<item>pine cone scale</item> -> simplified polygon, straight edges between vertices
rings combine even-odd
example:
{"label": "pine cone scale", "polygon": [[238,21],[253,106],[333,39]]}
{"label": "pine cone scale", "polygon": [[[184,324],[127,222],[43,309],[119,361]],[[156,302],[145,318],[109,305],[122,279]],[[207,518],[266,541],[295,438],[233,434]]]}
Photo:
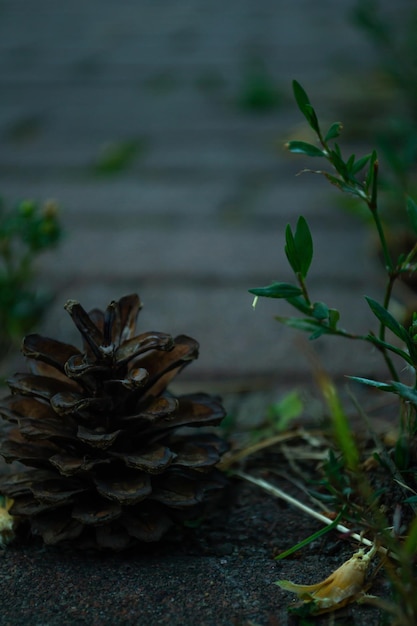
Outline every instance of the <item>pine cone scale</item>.
{"label": "pine cone scale", "polygon": [[167,447],[162,445],[150,446],[145,452],[140,453],[112,452],[112,456],[123,461],[127,467],[148,472],[150,474],[158,474],[166,470],[166,469],[176,458],[178,456]]}
{"label": "pine cone scale", "polygon": [[156,485],[152,493],[151,499],[170,507],[178,509],[192,507],[201,503],[203,498],[202,482],[186,477],[180,474],[173,473],[164,478],[163,484]]}
{"label": "pine cone scale", "polygon": [[39,427],[39,421],[35,419],[23,418],[18,420],[20,433],[29,440],[44,439],[53,441],[54,438],[59,439],[72,439],[75,430],[70,426],[63,424],[59,425],[54,421],[44,421],[42,427]]}
{"label": "pine cone scale", "polygon": [[53,511],[52,517],[49,511],[36,515],[31,522],[31,526],[33,534],[42,536],[46,545],[54,545],[64,541],[74,540],[78,538],[83,531],[84,527],[81,523],[71,517],[71,509],[67,508],[63,508]]}
{"label": "pine cone scale", "polygon": [[142,308],[142,304],[138,295],[136,293],[123,297],[119,300],[117,309],[118,313],[118,325],[115,324],[114,329],[113,342],[120,345],[130,339],[134,334],[136,326],[136,322],[138,314]]}
{"label": "pine cone scale", "polygon": [[37,482],[33,482],[30,487],[32,493],[36,500],[43,504],[60,505],[64,503],[67,504],[74,501],[74,496],[86,492],[87,486],[73,485],[72,487],[68,482],[54,478],[48,480]]}
{"label": "pine cone scale", "polygon": [[174,343],[172,338],[170,335],[163,333],[148,332],[132,338],[120,346],[115,352],[114,358],[117,365],[120,366],[124,365],[132,359],[151,350],[160,350],[169,351],[174,348]]}
{"label": "pine cone scale", "polygon": [[82,473],[88,473],[94,468],[100,465],[106,465],[110,463],[111,459],[109,458],[90,458],[85,455],[81,457],[76,457],[59,453],[50,457],[49,461],[53,467],[57,469],[62,476],[73,476]]}
{"label": "pine cone scale", "polygon": [[103,478],[95,477],[94,482],[98,492],[100,494],[106,498],[113,500],[125,505],[132,505],[136,504],[151,494],[152,488],[149,475],[144,473],[136,472],[130,474],[126,471],[122,473],[122,471],[118,470],[111,472],[118,478]]}
{"label": "pine cone scale", "polygon": [[17,374],[8,380],[8,384],[12,392],[16,394],[27,395],[32,397],[39,398],[46,400],[50,400],[55,395],[63,391],[73,392],[78,388],[74,383],[69,381],[64,383],[60,380],[44,376],[33,374]]}
{"label": "pine cone scale", "polygon": [[67,361],[74,356],[80,354],[78,349],[71,345],[36,334],[30,334],[24,338],[22,345],[22,351],[25,356],[43,362],[64,373],[64,366]]}
{"label": "pine cone scale", "polygon": [[111,522],[117,519],[121,516],[122,508],[117,502],[110,501],[103,498],[90,497],[86,503],[79,502],[72,510],[71,515],[73,519],[87,526],[95,526]]}
{"label": "pine cone scale", "polygon": [[68,392],[55,393],[50,399],[50,405],[57,414],[64,417],[67,416],[76,415],[81,417],[83,411],[87,409],[91,410],[94,409],[101,411],[107,409],[111,409],[110,402],[103,398],[90,397],[90,396],[85,397],[79,393]]}
{"label": "pine cone scale", "polygon": [[82,425],[79,425],[76,433],[77,439],[93,448],[103,449],[104,450],[112,446],[121,432],[121,429],[111,432],[99,432],[92,430],[88,429]]}
{"label": "pine cone scale", "polygon": [[47,440],[42,440],[41,442],[35,441],[31,442],[25,439],[18,429],[13,429],[8,434],[8,438],[0,442],[0,454],[5,458],[7,462],[19,461],[22,463],[31,467],[38,467],[43,468],[48,467],[48,463],[49,459],[58,449],[55,444]]}
{"label": "pine cone scale", "polygon": [[127,531],[130,536],[142,542],[152,542],[159,541],[164,534],[169,530],[173,523],[169,517],[163,513],[161,507],[153,509],[148,506],[145,512],[124,513],[120,520],[121,523]]}
{"label": "pine cone scale", "polygon": [[96,358],[100,359],[102,355],[100,348],[103,344],[103,334],[94,323],[78,302],[71,300],[66,303],[64,308],[67,310],[76,326],[82,335],[85,345],[89,347]]}
{"label": "pine cone scale", "polygon": [[205,468],[211,468],[219,462],[221,457],[216,448],[207,444],[196,442],[194,437],[189,441],[182,442],[172,448],[176,451],[176,457],[173,462],[173,466],[196,468],[200,469]]}

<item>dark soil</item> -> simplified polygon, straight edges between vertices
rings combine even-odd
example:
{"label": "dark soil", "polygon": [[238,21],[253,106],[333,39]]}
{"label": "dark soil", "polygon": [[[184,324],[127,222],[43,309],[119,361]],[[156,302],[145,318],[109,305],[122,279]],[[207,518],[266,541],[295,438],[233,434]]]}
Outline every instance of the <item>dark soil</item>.
{"label": "dark soil", "polygon": [[[277,587],[273,582],[283,578],[302,583],[318,582],[344,562],[358,548],[333,531],[283,561],[274,561],[274,555],[290,547],[319,529],[320,524],[252,485],[237,480],[232,482],[208,518],[196,528],[177,531],[161,544],[127,554],[89,554],[76,552],[69,549],[46,548],[36,543],[15,544],[4,550],[0,559],[0,590],[1,604],[0,625],[5,626],[33,626],[118,625],[155,626],[160,624],[172,626],[279,626],[302,624],[333,624],[378,626],[380,616],[376,609],[367,605],[351,604],[332,614],[303,620],[287,612],[293,601],[293,595]],[[371,591],[384,595],[384,583],[378,580]],[[300,496],[283,479],[280,487]]]}

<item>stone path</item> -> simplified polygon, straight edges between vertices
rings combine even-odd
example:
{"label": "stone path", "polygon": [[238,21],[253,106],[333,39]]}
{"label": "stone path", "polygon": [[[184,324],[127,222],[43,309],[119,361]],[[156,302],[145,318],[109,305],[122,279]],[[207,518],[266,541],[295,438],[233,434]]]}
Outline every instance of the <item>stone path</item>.
{"label": "stone path", "polygon": [[[66,235],[62,245],[42,261],[41,283],[56,292],[56,300],[42,328],[49,334],[71,339],[75,336],[62,306],[68,298],[78,299],[86,307],[101,306],[128,292],[138,291],[146,305],[141,318],[142,327],[192,335],[201,343],[200,360],[184,375],[191,380],[244,381],[250,388],[310,377],[310,366],[296,341],[296,333],[280,327],[272,317],[286,309],[278,301],[262,301],[254,313],[248,288],[292,278],[282,250],[285,225],[304,213],[310,222],[317,248],[310,278],[315,298],[342,308],[344,324],[353,330],[366,329],[370,317],[362,294],[378,295],[380,287],[366,232],[340,210],[337,196],[321,179],[294,176],[306,163],[285,153],[283,141],[305,131],[290,92],[293,77],[305,86],[317,107],[331,121],[348,112],[356,82],[362,86],[375,58],[367,40],[347,19],[355,2],[349,0],[277,2],[273,0],[185,0],[153,1],[75,0],[63,5],[50,0],[40,0],[33,4],[20,0],[0,0],[0,192],[10,204],[22,197],[55,198],[60,203]],[[335,376],[374,368],[375,356],[367,351],[347,350],[346,344],[323,341],[317,344],[319,355]],[[276,106],[265,112],[243,105],[266,75],[267,88],[277,88]],[[135,154],[129,166],[110,176],[100,175],[109,145],[127,155],[130,145]],[[395,4],[395,15],[411,4],[404,0]]]}

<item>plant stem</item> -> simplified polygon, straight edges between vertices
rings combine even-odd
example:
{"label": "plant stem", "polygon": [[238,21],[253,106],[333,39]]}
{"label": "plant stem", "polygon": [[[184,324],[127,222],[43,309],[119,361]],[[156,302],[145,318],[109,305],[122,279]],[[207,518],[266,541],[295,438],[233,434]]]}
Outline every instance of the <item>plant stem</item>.
{"label": "plant stem", "polygon": [[368,202],[368,205],[371,211],[378,233],[382,249],[385,265],[388,272],[390,273],[394,270],[392,259],[389,251],[381,221],[378,214],[377,207],[373,207],[371,202]]}
{"label": "plant stem", "polygon": [[[373,162],[373,174],[370,198],[368,194],[366,202],[371,212],[374,222],[376,226],[381,246],[386,269],[388,276],[388,281],[383,304],[384,308],[388,310],[391,298],[393,286],[398,274],[394,267],[391,255],[387,243],[383,226],[378,212],[377,195],[378,159]],[[399,377],[391,358],[385,348],[381,346],[381,352],[391,375],[395,381],[399,381]],[[385,325],[382,321],[380,324],[379,337],[381,341],[385,341]]]}
{"label": "plant stem", "polygon": [[[388,310],[391,297],[392,293],[393,286],[397,277],[397,272],[393,271],[391,272],[390,272],[388,281],[385,293],[384,301],[383,304],[384,308]],[[383,340],[384,339],[384,335],[383,335],[379,337]],[[383,324],[382,326],[383,330],[385,330],[385,326]]]}
{"label": "plant stem", "polygon": [[303,296],[308,306],[312,307],[307,288],[304,280],[300,272],[298,272],[297,275],[297,279],[298,281],[303,294]]}
{"label": "plant stem", "polygon": [[[393,286],[398,275],[394,269],[388,271],[388,281],[387,285],[383,304],[384,308],[388,310],[391,298]],[[381,352],[389,370],[391,375],[395,381],[399,381],[399,377],[395,367],[389,355],[387,350],[385,348],[381,348]],[[386,327],[382,322],[380,323],[379,338],[381,341],[385,341],[385,333]],[[382,239],[381,242],[382,245]]]}
{"label": "plant stem", "polygon": [[[412,263],[413,259],[417,253],[417,242],[413,247],[412,249],[407,255],[405,259],[401,265],[402,270],[401,271],[408,269],[408,266]],[[411,272],[415,271],[411,268],[409,268],[409,271]]]}
{"label": "plant stem", "polygon": [[386,268],[389,274],[393,273],[394,268],[391,256],[388,247],[382,223],[378,212],[377,195],[378,164],[378,162],[376,158],[372,165],[373,169],[373,174],[370,197],[369,190],[366,202],[370,210],[376,226],[382,249]]}

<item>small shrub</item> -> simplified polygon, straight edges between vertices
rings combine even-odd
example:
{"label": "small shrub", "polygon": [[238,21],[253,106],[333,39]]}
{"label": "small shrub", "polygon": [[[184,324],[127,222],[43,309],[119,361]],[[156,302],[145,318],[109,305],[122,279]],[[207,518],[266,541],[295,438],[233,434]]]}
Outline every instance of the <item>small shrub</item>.
{"label": "small shrub", "polygon": [[[365,297],[375,318],[376,330],[365,331],[361,334],[353,333],[341,326],[341,313],[329,304],[315,300],[308,285],[308,276],[314,253],[313,237],[306,219],[300,216],[295,227],[287,226],[285,236],[285,253],[295,277],[294,283],[275,282],[265,287],[250,289],[256,300],[260,297],[284,299],[299,315],[276,318],[284,325],[309,333],[311,341],[327,335],[365,342],[379,351],[387,367],[387,380],[375,380],[354,376],[350,379],[398,398],[397,438],[391,450],[376,439],[377,451],[374,456],[375,472],[386,472],[381,489],[365,470],[361,454],[335,387],[327,374],[316,370],[316,378],[332,421],[334,446],[322,468],[323,476],[320,487],[326,491],[325,500],[338,507],[349,528],[368,535],[377,546],[382,546],[384,557],[382,562],[392,586],[392,603],[376,599],[371,600],[393,618],[391,624],[412,626],[417,620],[417,599],[412,591],[417,585],[415,562],[417,546],[417,313],[413,314],[411,323],[407,328],[389,311],[394,285],[402,275],[415,272],[417,268],[417,246],[395,258],[388,247],[385,228],[380,215],[378,201],[378,186],[379,165],[376,151],[359,158],[354,155],[345,158],[337,141],[343,126],[337,121],[323,131],[315,110],[302,86],[294,80],[294,95],[298,106],[317,138],[317,143],[290,140],[286,146],[291,152],[313,157],[325,167],[313,171],[322,175],[332,184],[364,205],[369,213],[380,242],[386,274],[386,286],[380,301]],[[417,234],[417,204],[409,197],[404,206],[410,228]],[[391,482],[391,489],[402,492],[402,498],[395,508],[387,495],[386,479]],[[359,415],[369,424],[361,407],[357,406]]]}
{"label": "small shrub", "polygon": [[47,202],[42,206],[32,201],[23,200],[13,210],[6,210],[3,204],[0,204],[0,358],[4,356],[12,345],[17,342],[39,321],[46,306],[51,299],[47,293],[41,293],[34,288],[33,283],[36,274],[35,267],[36,258],[43,252],[57,244],[61,236],[61,229],[58,222],[57,207],[54,202]]}

